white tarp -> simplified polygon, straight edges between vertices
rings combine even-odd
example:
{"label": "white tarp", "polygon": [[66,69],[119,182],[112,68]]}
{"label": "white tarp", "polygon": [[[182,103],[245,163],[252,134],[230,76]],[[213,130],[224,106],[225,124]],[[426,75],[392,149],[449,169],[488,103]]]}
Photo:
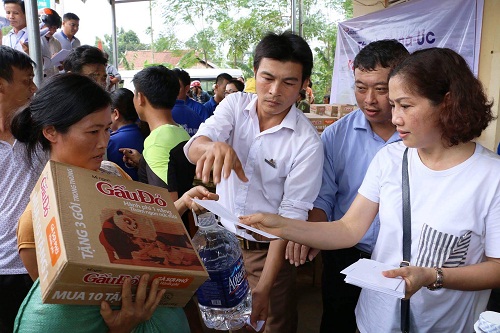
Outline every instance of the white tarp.
{"label": "white tarp", "polygon": [[432,47],[446,47],[454,50],[463,56],[476,75],[478,70],[482,17],[484,4],[484,0],[412,0],[412,1],[339,23],[333,75],[332,80],[331,103],[339,103],[356,104],[353,91],[354,83],[352,64],[355,57],[361,48],[373,41],[384,39],[397,39],[411,52],[420,49]]}

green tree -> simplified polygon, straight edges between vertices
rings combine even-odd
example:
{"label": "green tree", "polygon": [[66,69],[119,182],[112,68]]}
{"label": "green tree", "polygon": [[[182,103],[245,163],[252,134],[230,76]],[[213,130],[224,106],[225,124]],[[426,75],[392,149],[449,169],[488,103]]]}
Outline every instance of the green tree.
{"label": "green tree", "polygon": [[169,32],[165,34],[161,34],[159,38],[154,41],[153,48],[155,52],[168,51],[180,50],[183,46],[183,44],[175,35],[171,30],[170,32]]}
{"label": "green tree", "polygon": [[197,52],[201,55],[202,59],[206,63],[216,58],[216,52],[218,45],[217,43],[216,32],[213,28],[207,28],[200,31],[194,35],[186,42],[186,46],[187,46]]}
{"label": "green tree", "polygon": [[[117,29],[117,48],[119,61],[123,58],[126,51],[131,50],[133,51],[138,50],[143,50],[147,48],[146,44],[141,43],[139,38],[135,32],[131,30],[126,31],[122,28]],[[103,50],[107,52],[110,56],[110,59],[113,55],[112,48],[112,36],[105,34],[103,44]]]}
{"label": "green tree", "polygon": [[[163,0],[157,4],[162,7],[166,25],[170,27],[178,25],[190,25],[196,32],[185,44],[194,51],[185,56],[185,64],[190,64],[196,62],[196,54],[200,55],[203,60],[212,61],[219,65],[227,65],[242,69],[247,77],[252,76],[253,62],[252,55],[254,47],[266,32],[270,31],[281,32],[291,28],[291,13],[290,2],[286,0],[269,1],[265,0],[208,0],[204,1],[194,0]],[[303,23],[302,27],[303,35],[312,47],[314,54],[313,88],[317,96],[329,93],[333,68],[337,30],[337,23],[328,14],[334,11],[344,18],[352,17],[352,0],[302,0],[302,7]],[[223,51],[222,59],[217,58]]]}

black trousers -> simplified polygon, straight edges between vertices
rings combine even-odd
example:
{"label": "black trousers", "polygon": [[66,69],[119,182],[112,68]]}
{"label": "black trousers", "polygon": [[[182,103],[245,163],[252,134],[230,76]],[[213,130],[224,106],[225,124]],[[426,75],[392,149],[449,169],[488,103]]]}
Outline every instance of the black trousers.
{"label": "black trousers", "polygon": [[500,312],[500,288],[494,288],[496,289],[492,289],[492,290],[487,307],[487,310],[491,311]]}
{"label": "black trousers", "polygon": [[32,280],[28,274],[19,274],[17,275],[0,275],[0,332],[5,333],[9,333],[13,332],[14,322],[19,308],[33,284]]}
{"label": "black trousers", "polygon": [[322,287],[323,311],[320,330],[321,333],[333,333],[337,332],[344,333],[354,333],[357,329],[354,311],[361,291],[361,288],[345,283],[345,275],[340,273],[340,271],[362,258],[370,258],[370,254],[361,251],[353,247],[354,248],[326,251],[321,252],[323,264]]}

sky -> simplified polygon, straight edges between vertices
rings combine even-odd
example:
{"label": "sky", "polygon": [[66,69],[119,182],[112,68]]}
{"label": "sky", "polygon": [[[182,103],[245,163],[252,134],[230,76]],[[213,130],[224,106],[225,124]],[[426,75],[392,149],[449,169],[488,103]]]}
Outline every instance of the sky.
{"label": "sky", "polygon": [[[82,44],[87,44],[94,45],[96,36],[103,39],[105,34],[111,35],[112,31],[112,26],[111,7],[108,0],[88,0],[84,3],[80,0],[60,0],[60,4],[56,4],[54,8],[61,16],[67,12],[72,12],[79,16],[80,20],[80,28],[76,36],[81,40]],[[116,5],[116,23],[117,29],[123,27],[125,31],[132,30],[135,32],[143,43],[150,43],[151,37],[146,33],[146,29],[151,25],[150,20],[149,1],[143,1],[141,2],[121,3]],[[153,17],[154,37],[156,39],[164,28],[162,24],[161,13],[161,9],[153,7]]]}

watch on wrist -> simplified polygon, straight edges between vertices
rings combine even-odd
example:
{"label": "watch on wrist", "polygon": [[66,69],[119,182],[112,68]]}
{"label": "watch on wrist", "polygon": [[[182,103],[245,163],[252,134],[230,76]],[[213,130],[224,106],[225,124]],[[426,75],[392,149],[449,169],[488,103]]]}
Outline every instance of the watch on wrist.
{"label": "watch on wrist", "polygon": [[443,272],[441,268],[435,267],[436,275],[436,281],[433,283],[427,286],[427,290],[428,289],[432,291],[438,290],[443,288]]}

